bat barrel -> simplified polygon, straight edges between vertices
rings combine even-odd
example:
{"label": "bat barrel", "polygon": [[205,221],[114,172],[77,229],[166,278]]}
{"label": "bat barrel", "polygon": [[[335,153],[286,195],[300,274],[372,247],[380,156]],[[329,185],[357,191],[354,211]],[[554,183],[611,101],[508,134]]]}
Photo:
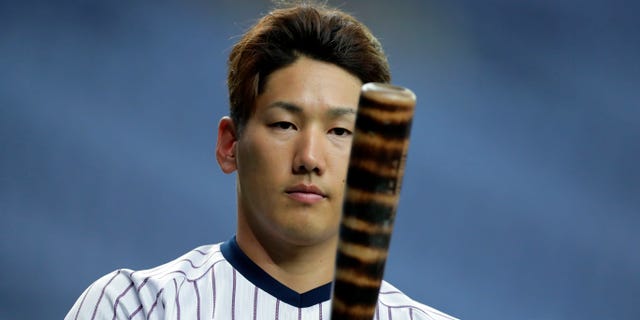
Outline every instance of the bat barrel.
{"label": "bat barrel", "polygon": [[362,87],[347,175],[346,187],[337,253],[331,315],[331,320],[372,320],[374,315],[387,257],[405,164],[409,143],[410,130],[416,101],[415,94],[406,88],[378,83],[367,83]]}

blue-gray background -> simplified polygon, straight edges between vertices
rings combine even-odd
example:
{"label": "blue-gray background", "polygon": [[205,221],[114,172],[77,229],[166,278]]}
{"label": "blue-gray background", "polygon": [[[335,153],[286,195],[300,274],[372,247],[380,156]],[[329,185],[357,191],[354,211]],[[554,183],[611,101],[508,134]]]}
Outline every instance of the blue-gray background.
{"label": "blue-gray background", "polygon": [[[419,97],[406,176],[386,276],[393,283],[418,300],[465,319],[640,319],[640,96],[640,30],[638,1],[551,1],[529,0],[379,1],[334,1],[366,22],[385,45],[394,74],[394,83],[412,88]],[[265,1],[32,1],[0,1],[0,319],[62,318],[82,291],[99,276],[119,267],[146,268],[166,262],[197,246],[226,240],[233,234],[235,215],[234,177],[221,174],[213,157],[217,119],[226,114],[225,59],[233,42],[252,21],[271,6]]]}

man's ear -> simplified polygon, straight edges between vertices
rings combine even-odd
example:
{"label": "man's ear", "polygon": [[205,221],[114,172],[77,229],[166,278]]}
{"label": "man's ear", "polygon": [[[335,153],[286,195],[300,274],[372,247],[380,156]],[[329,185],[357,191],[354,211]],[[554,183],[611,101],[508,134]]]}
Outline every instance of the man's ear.
{"label": "man's ear", "polygon": [[220,121],[218,127],[218,132],[216,148],[216,158],[222,171],[227,174],[237,170],[236,155],[236,147],[237,137],[236,126],[230,117],[223,117]]}

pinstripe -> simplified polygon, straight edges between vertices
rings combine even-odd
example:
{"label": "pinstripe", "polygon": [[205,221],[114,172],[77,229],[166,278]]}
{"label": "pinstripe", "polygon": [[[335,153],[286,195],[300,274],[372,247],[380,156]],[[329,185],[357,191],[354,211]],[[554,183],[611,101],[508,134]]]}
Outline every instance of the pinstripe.
{"label": "pinstripe", "polygon": [[211,273],[212,293],[212,313],[211,317],[213,320],[215,316],[216,304],[216,292],[215,277],[215,273],[213,267],[211,269]]}
{"label": "pinstripe", "polygon": [[404,294],[400,291],[396,290],[391,290],[393,291],[380,291],[380,295],[384,295],[399,294]]}
{"label": "pinstripe", "polygon": [[392,308],[388,307],[388,320],[392,320],[392,314],[391,309]]}
{"label": "pinstripe", "polygon": [[[394,306],[385,303],[381,301],[378,302],[378,303],[388,308],[389,312],[389,315],[391,315],[391,310],[394,309],[408,309],[411,311],[410,312],[414,309],[421,311],[426,316],[430,319],[435,320],[430,314],[412,305],[392,305]],[[448,316],[446,317],[453,319],[455,319]]]}
{"label": "pinstripe", "polygon": [[253,314],[253,319],[256,320],[257,318],[257,313],[258,295],[258,288],[259,287],[255,286],[254,293]]}
{"label": "pinstripe", "polygon": [[[217,263],[224,261],[226,260],[222,259],[221,259],[215,262],[200,275],[197,277],[192,278],[188,278],[188,276],[186,272],[182,270],[175,270],[169,271],[164,274],[158,276],[154,278],[153,276],[149,276],[144,279],[141,285],[139,285],[137,289],[138,293],[140,292],[142,288],[149,280],[153,278],[156,279],[161,279],[167,276],[174,274],[182,274],[185,278],[186,281],[190,282],[194,282],[204,277],[211,270],[213,274],[213,269]],[[196,269],[200,268],[205,265],[203,264],[197,267],[196,268]]]}
{"label": "pinstripe", "polygon": [[396,288],[390,284],[385,282],[381,289],[380,296],[378,302],[379,306],[384,306],[394,310],[408,310],[409,314],[412,319],[449,319],[453,320],[457,319],[446,314],[422,304],[414,301],[409,298]]}
{"label": "pinstripe", "polygon": [[[222,259],[219,259],[212,264],[209,268],[207,268],[203,274],[195,278],[187,278],[187,273],[181,270],[175,270],[162,274],[160,271],[156,275],[160,275],[157,279],[165,277],[171,274],[178,273],[184,275],[187,281],[193,283],[196,288],[197,299],[198,317],[200,313],[200,308],[201,302],[198,289],[196,283],[210,272],[215,279],[215,273],[213,269],[218,263],[226,260]],[[143,281],[136,289],[137,293],[139,293],[144,285],[148,283],[149,280],[153,278],[152,276],[147,276]],[[198,266],[192,263],[190,263],[194,271],[204,266],[211,259],[207,259],[206,261]],[[130,320],[143,308],[142,305],[129,316]],[[214,291],[214,298],[215,296],[215,283],[212,279],[212,284]],[[153,310],[157,304],[157,300],[153,305],[151,310]],[[212,253],[212,257],[213,256],[221,251],[216,251]],[[214,300],[213,312],[215,313],[215,302]],[[126,288],[125,293],[130,289],[131,288]],[[116,307],[117,305],[119,299],[116,299]],[[182,259],[183,262],[190,259]],[[202,251],[196,251],[201,254],[202,254]],[[134,286],[133,282],[130,287]],[[156,267],[155,271],[159,271]],[[115,315],[115,309],[114,311],[114,317]],[[156,299],[159,297],[157,295]],[[119,295],[122,296],[123,294]]]}
{"label": "pinstripe", "polygon": [[[167,269],[172,270],[174,266],[178,265],[183,262],[189,262],[189,263],[193,269],[198,269],[208,263],[209,260],[220,252],[219,248],[215,251],[210,253],[209,258],[204,261],[201,265],[197,266],[191,260],[187,258],[183,258],[178,260],[173,261],[166,265],[163,265],[150,269],[144,271],[147,275],[147,276],[137,289],[139,291],[147,282],[150,278],[154,278],[156,275],[161,274]],[[206,256],[207,254],[199,250],[195,249],[194,251],[202,255],[202,256]],[[140,271],[133,273],[141,273]]]}
{"label": "pinstripe", "polygon": [[[162,268],[158,267],[158,268],[151,269],[146,271],[147,276],[143,282],[137,287],[138,291],[145,285],[150,278],[157,278],[157,275],[163,274],[162,278],[172,272],[166,273],[166,269],[170,270],[174,268],[169,268],[169,266],[163,266]],[[185,259],[178,260],[172,263],[171,262],[171,266],[178,265],[183,262],[189,262],[190,266],[194,269],[198,269],[206,264],[207,264],[208,260],[205,260],[201,265],[197,266],[190,259],[184,258]]]}
{"label": "pinstripe", "polygon": [[91,320],[95,319],[99,305],[100,304],[103,297],[106,289],[111,283],[120,273],[122,271],[118,270],[115,274],[102,289],[101,293],[95,306],[94,309],[91,319]]}
{"label": "pinstripe", "polygon": [[299,306],[298,308],[298,320],[301,320],[302,318],[302,310]]}
{"label": "pinstripe", "polygon": [[319,306],[319,320],[323,320],[322,307],[323,303],[320,303]]}
{"label": "pinstripe", "polygon": [[137,293],[138,291],[139,293],[142,288],[147,282],[151,277],[146,277],[148,278],[145,278],[142,282],[136,289]]}
{"label": "pinstripe", "polygon": [[419,308],[413,305],[393,305],[387,304],[383,302],[379,301],[378,303],[390,309],[413,309],[420,310]]}
{"label": "pinstripe", "polygon": [[134,285],[134,283],[132,281],[129,286],[116,298],[113,308],[113,318],[111,319],[115,320],[116,318],[117,313],[117,309],[119,305],[121,299]]}
{"label": "pinstripe", "polygon": [[[166,271],[162,269],[157,269],[157,268],[153,271],[163,271],[165,272],[160,272],[153,274],[149,274],[138,287],[137,290],[138,292],[145,286],[149,279],[160,279],[170,275],[174,273],[179,273],[184,275],[188,279],[187,273],[181,269],[179,270],[173,270],[173,268],[166,268],[173,271]],[[190,259],[182,259],[178,262],[189,262],[192,269],[187,271],[191,271],[199,269],[208,263],[209,261],[215,254],[221,251],[217,251],[212,253],[210,257],[197,267]]]}
{"label": "pinstripe", "polygon": [[275,320],[278,320],[279,318],[279,307],[280,301],[279,299],[277,300],[276,301],[275,318]]}
{"label": "pinstripe", "polygon": [[232,320],[236,319],[235,318],[235,309],[236,291],[236,271],[237,270],[233,269],[233,276],[232,295],[232,307],[231,305],[232,313]]}
{"label": "pinstripe", "polygon": [[[195,248],[197,249],[192,250],[192,251],[200,253],[202,256],[205,256],[209,253],[204,252],[199,249]],[[217,252],[219,252],[218,250]]]}
{"label": "pinstripe", "polygon": [[181,312],[180,308],[179,295],[179,291],[176,280],[174,277],[173,281],[176,294],[175,300],[176,306],[177,319],[180,320]]}
{"label": "pinstripe", "polygon": [[91,290],[93,288],[94,284],[91,284],[88,289],[84,292],[82,299],[79,305],[75,315],[74,320],[77,320],[80,313],[80,311],[86,298]]}
{"label": "pinstripe", "polygon": [[128,320],[130,320],[136,316],[138,312],[139,313],[143,308],[143,307],[141,304],[133,313],[129,315]]}
{"label": "pinstripe", "polygon": [[199,290],[197,285],[197,281],[194,281],[193,283],[195,291],[196,297],[196,305],[197,319],[199,320],[200,318],[200,304],[201,306],[200,295]]}
{"label": "pinstripe", "polygon": [[159,290],[157,294],[154,302],[151,307],[149,312],[148,317],[149,319],[151,316],[151,315],[157,306],[158,300],[161,294],[163,293],[164,289],[164,288],[160,290]]}
{"label": "pinstripe", "polygon": [[[160,270],[166,269],[179,263],[184,262],[183,259],[178,258],[178,259],[172,261],[167,264],[144,270],[144,272],[151,273]],[[197,249],[195,249],[191,251],[194,251],[202,255],[202,256],[206,256],[208,254]],[[210,254],[213,255],[220,252],[219,250],[215,251]]]}

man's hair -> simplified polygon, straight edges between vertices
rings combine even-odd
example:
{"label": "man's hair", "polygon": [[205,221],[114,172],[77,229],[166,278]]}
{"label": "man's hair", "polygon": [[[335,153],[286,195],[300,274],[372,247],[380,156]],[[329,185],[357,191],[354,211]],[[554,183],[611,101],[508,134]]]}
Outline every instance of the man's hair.
{"label": "man's hair", "polygon": [[228,60],[228,76],[227,81],[230,103],[230,115],[236,125],[239,134],[253,112],[256,98],[262,93],[269,75],[279,69],[294,63],[298,58],[303,56],[337,65],[360,79],[363,83],[372,82],[390,82],[389,66],[381,45],[366,26],[347,13],[324,5],[304,2],[273,10],[251,27],[233,47]]}

